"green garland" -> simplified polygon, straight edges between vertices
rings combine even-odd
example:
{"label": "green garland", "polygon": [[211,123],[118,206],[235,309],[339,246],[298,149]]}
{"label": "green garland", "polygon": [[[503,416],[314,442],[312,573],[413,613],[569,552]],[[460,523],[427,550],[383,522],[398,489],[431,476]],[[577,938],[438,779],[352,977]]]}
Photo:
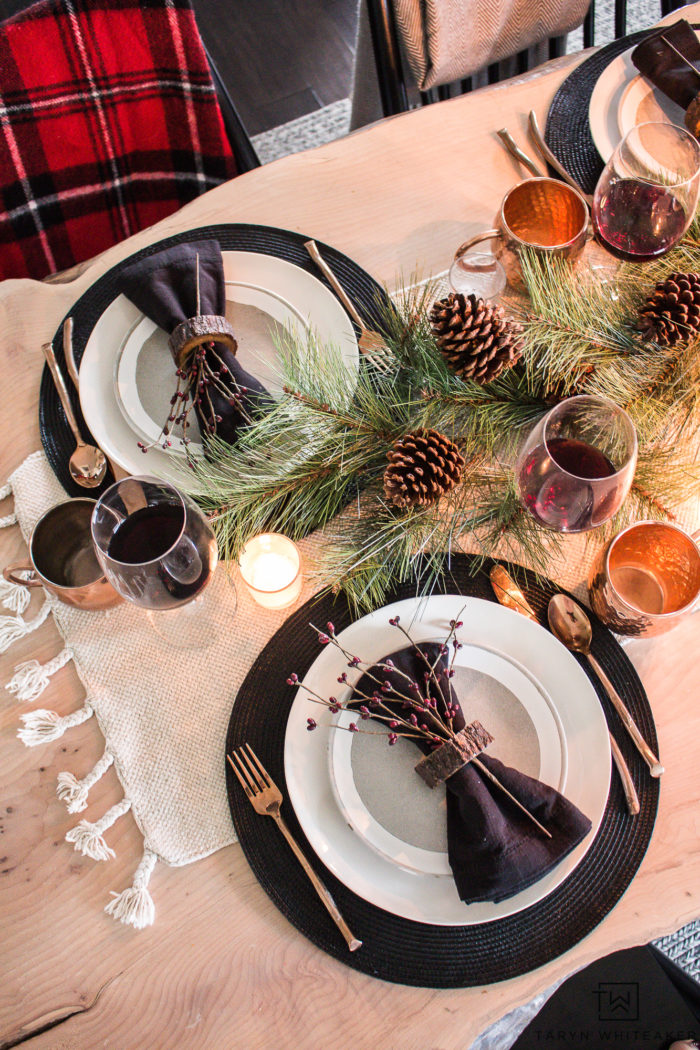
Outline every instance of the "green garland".
{"label": "green garland", "polygon": [[[235,558],[250,537],[264,530],[278,530],[297,540],[316,528],[326,528],[321,581],[328,587],[341,587],[359,611],[379,606],[392,585],[415,579],[418,593],[429,593],[454,548],[467,538],[486,554],[497,545],[543,571],[563,537],[542,530],[518,502],[512,468],[523,436],[556,401],[580,392],[600,394],[625,407],[639,432],[639,460],[632,491],[607,532],[643,517],[674,519],[673,507],[700,490],[700,466],[695,451],[700,423],[700,357],[695,333],[672,349],[643,341],[637,327],[638,309],[657,281],[674,271],[700,271],[700,232],[696,223],[680,247],[656,263],[623,266],[615,273],[586,270],[525,255],[522,260],[529,300],[509,305],[524,328],[521,362],[485,387],[456,377],[448,368],[437,347],[427,316],[435,296],[433,287],[402,291],[383,312],[383,330],[396,367],[387,375],[370,366],[351,376],[336,349],[287,331],[278,343],[285,393],[270,413],[256,421],[233,447],[211,439],[207,459],[194,464],[187,488],[207,511],[213,511],[222,558]],[[399,437],[423,427],[441,430],[457,444],[467,464],[462,482],[436,505],[400,512],[386,503],[381,485],[388,452]]]}

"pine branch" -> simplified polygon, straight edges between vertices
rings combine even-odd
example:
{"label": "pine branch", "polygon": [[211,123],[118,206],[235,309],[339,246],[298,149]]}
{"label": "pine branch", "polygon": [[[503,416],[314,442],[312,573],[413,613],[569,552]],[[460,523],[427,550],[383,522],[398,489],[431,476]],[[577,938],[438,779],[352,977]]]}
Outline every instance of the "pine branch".
{"label": "pine branch", "polygon": [[[604,281],[580,268],[574,274],[566,265],[525,257],[523,263],[532,303],[519,309],[525,340],[522,361],[486,386],[463,380],[450,371],[435,341],[428,318],[435,291],[428,285],[399,295],[395,303],[383,309],[380,324],[396,366],[387,376],[343,360],[337,348],[320,346],[315,336],[289,329],[279,334],[280,379],[285,391],[271,412],[253,423],[233,449],[214,438],[207,441],[207,458],[195,464],[187,486],[205,509],[219,511],[214,523],[223,557],[235,557],[250,536],[272,528],[297,538],[324,527],[326,558],[318,576],[324,587],[342,587],[358,611],[380,606],[391,586],[412,581],[418,595],[428,594],[449,567],[452,552],[465,548],[524,561],[543,573],[563,538],[541,528],[519,503],[513,470],[522,437],[554,403],[577,392],[596,393],[627,409],[638,431],[639,461],[632,491],[615,519],[591,535],[599,538],[640,517],[675,518],[678,506],[700,490],[700,466],[691,446],[700,429],[700,354],[694,341],[669,349],[644,340],[637,327],[638,309],[659,279],[673,269],[700,269],[700,223],[689,238],[662,262],[626,267]],[[398,438],[420,428],[436,428],[455,441],[468,464],[462,482],[436,505],[399,512],[384,500],[382,480],[389,450]]]}

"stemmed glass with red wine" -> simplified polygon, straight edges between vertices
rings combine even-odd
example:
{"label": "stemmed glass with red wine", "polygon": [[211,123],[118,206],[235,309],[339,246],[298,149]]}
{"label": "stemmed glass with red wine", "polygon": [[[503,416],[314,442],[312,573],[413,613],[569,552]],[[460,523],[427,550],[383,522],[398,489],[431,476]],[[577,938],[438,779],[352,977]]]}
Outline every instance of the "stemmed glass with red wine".
{"label": "stemmed glass with red wine", "polygon": [[588,531],[606,522],[618,511],[632,484],[637,458],[637,439],[635,429],[628,415],[610,400],[594,395],[579,395],[563,401],[543,417],[528,437],[516,463],[516,480],[521,501],[541,526],[552,530],[569,533]]}
{"label": "stemmed glass with red wine", "polygon": [[695,213],[700,189],[700,144],[686,129],[663,122],[651,122],[636,126],[629,131],[612,154],[601,175],[594,193],[592,216],[597,238],[604,247],[619,258],[632,261],[646,261],[662,255],[673,247],[686,232]]}
{"label": "stemmed glass with red wine", "polygon": [[[153,612],[152,624],[157,631],[175,644],[188,647],[189,618],[167,611],[178,610],[198,598],[210,582],[218,561],[217,543],[210,523],[195,503],[173,486],[154,477],[128,477],[115,483],[102,496],[94,508],[91,521],[92,537],[98,559],[107,577],[119,594],[135,604]],[[193,609],[197,617],[200,636],[210,630],[199,603]]]}

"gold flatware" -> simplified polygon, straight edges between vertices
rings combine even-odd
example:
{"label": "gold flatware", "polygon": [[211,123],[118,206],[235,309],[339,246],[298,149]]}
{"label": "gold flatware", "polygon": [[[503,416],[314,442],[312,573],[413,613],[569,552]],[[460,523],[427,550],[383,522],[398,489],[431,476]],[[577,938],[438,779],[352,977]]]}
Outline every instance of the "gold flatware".
{"label": "gold flatware", "polygon": [[308,240],[304,246],[317,267],[326,278],[340,300],[345,310],[360,331],[360,336],[358,340],[358,347],[361,353],[378,369],[384,372],[389,372],[394,362],[393,356],[386,346],[384,339],[380,333],[375,330],[368,329],[363,319],[343,288],[335,274],[321,255],[315,240]]}
{"label": "gold flatware", "polygon": [[66,364],[70,377],[75,387],[76,391],[79,391],[79,375],[74,356],[73,347],[73,320],[72,316],[68,316],[64,322],[63,329],[63,347]]}
{"label": "gold flatware", "polygon": [[507,571],[502,565],[496,564],[491,568],[490,577],[492,587],[500,604],[524,615],[539,624],[539,619],[521,590]]}
{"label": "gold flatware", "polygon": [[593,199],[592,195],[585,193],[580,185],[566,170],[548,146],[540,130],[535,111],[531,110],[529,114],[529,127],[533,142],[543,160],[550,165],[565,182],[579,192],[589,207],[592,207]]}
{"label": "gold flatware", "polygon": [[548,173],[540,171],[532,159],[523,151],[519,148],[507,128],[502,128],[497,133],[507,151],[535,177],[543,177]]}
{"label": "gold flatware", "polygon": [[[490,578],[494,592],[500,604],[529,618],[540,625],[539,618],[530,605],[522,591],[504,567],[500,565],[494,565],[490,573]],[[632,815],[637,815],[641,809],[638,796],[630,771],[613,735],[608,730],[612,756],[624,790],[628,811]]]}
{"label": "gold flatware", "polygon": [[363,942],[354,937],[339,910],[332,896],[312,867],[291,834],[280,813],[280,809],[283,798],[281,793],[249,744],[245,744],[226,757],[247,796],[257,813],[272,817],[275,821],[310,880],[319,896],[345,940],[350,951],[354,951],[361,947]]}
{"label": "gold flatware", "polygon": [[558,593],[550,600],[548,608],[548,619],[551,630],[567,648],[585,655],[600,680],[634,744],[648,766],[652,777],[660,777],[665,769],[644,738],[623,701],[605,672],[590,651],[592,632],[590,621],[584,610],[568,596]]}
{"label": "gold flatware", "polygon": [[99,485],[104,478],[107,470],[107,462],[103,452],[99,448],[85,443],[82,438],[73,410],[63,376],[61,372],[51,343],[42,344],[42,350],[49,366],[55,385],[69,425],[76,441],[76,448],[70,458],[68,466],[72,479],[79,485],[86,488],[93,488]]}

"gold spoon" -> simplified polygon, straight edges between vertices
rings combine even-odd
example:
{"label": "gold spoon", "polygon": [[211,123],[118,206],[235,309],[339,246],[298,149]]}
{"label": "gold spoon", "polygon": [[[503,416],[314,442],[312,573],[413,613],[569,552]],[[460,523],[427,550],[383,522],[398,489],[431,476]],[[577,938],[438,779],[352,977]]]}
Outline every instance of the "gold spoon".
{"label": "gold spoon", "polygon": [[570,650],[584,654],[599,678],[638,751],[648,766],[652,777],[659,777],[664,773],[664,768],[643,737],[626,706],[603,669],[590,651],[592,632],[590,620],[583,609],[569,597],[563,594],[556,594],[550,601],[548,607],[548,619],[551,631]]}
{"label": "gold spoon", "polygon": [[86,488],[93,488],[99,485],[106,475],[107,462],[103,452],[94,446],[86,444],[82,439],[62,374],[58,365],[51,343],[42,344],[42,350],[49,366],[66,417],[77,443],[76,448],[70,458],[68,466],[72,479],[79,485]]}

